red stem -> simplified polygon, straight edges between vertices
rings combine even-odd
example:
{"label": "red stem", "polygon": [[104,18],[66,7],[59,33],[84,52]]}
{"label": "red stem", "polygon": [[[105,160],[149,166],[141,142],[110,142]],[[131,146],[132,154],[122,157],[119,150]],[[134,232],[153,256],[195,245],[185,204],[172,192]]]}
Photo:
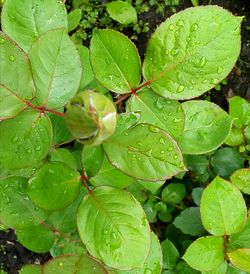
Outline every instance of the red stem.
{"label": "red stem", "polygon": [[36,106],[31,103],[27,101],[24,101],[25,104],[29,107],[35,110],[37,110],[41,112],[42,113],[49,112],[53,114],[58,116],[63,117],[65,116],[65,114],[52,109],[49,109],[44,106]]}
{"label": "red stem", "polygon": [[87,178],[88,180],[87,174],[86,176],[85,172],[80,176],[82,177],[80,177],[84,185],[87,190],[89,195],[92,195],[92,191],[89,187],[87,183]]}
{"label": "red stem", "polygon": [[223,241],[224,251],[224,259],[227,260],[228,260],[227,251],[227,243],[228,235],[224,234],[223,237],[224,243]]}

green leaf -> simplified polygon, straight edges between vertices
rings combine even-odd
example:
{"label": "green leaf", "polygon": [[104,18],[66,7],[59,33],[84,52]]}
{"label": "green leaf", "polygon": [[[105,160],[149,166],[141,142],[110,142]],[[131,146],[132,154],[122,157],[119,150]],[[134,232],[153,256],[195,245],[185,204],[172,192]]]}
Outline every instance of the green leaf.
{"label": "green leaf", "polygon": [[180,257],[179,253],[177,249],[174,245],[170,240],[166,239],[161,243],[163,255],[163,268],[166,269],[174,269],[176,266],[180,258]]}
{"label": "green leaf", "polygon": [[238,268],[243,271],[246,271],[248,274],[250,271],[250,249],[244,248],[246,249],[238,249],[231,252],[227,254],[231,263]]}
{"label": "green leaf", "polygon": [[192,193],[192,199],[197,206],[200,206],[201,199],[204,189],[200,187],[196,187],[198,188],[193,188]]}
{"label": "green leaf", "polygon": [[214,269],[210,271],[202,271],[202,274],[225,274],[229,273],[227,271],[228,265],[227,261],[225,261],[218,267],[217,267]]}
{"label": "green leaf", "polygon": [[180,229],[183,233],[188,234],[194,236],[199,236],[203,234],[204,236],[205,231],[201,221],[200,212],[200,208],[198,207],[189,207],[181,211],[181,212],[175,219],[173,223],[176,227]]}
{"label": "green leaf", "polygon": [[223,238],[221,237],[207,236],[208,237],[204,237],[200,238],[192,243],[188,248],[185,253],[183,257],[184,260],[193,268],[200,271],[210,271],[218,267],[223,263],[224,259],[224,253]]}
{"label": "green leaf", "polygon": [[42,274],[42,267],[41,265],[33,264],[30,264],[23,266],[19,273],[20,274]]}
{"label": "green leaf", "polygon": [[[176,268],[177,272],[177,274],[198,274],[201,273],[197,271],[190,267],[186,262],[182,261],[180,261],[177,266]],[[175,272],[174,274],[176,274]]]}
{"label": "green leaf", "polygon": [[250,194],[250,169],[248,168],[244,169],[241,169],[237,170],[231,175],[230,179],[233,185],[234,185],[244,193],[246,194]]}
{"label": "green leaf", "polygon": [[186,164],[188,169],[192,171],[196,176],[202,175],[208,172],[209,168],[209,161],[207,156],[205,155],[185,155]]}
{"label": "green leaf", "polygon": [[70,32],[76,28],[79,24],[82,16],[82,10],[80,9],[75,9],[69,13],[68,16],[68,32]]}
{"label": "green leaf", "polygon": [[138,93],[137,92],[137,96],[132,96],[130,101],[129,106],[130,111],[136,112],[140,112],[141,116],[140,118],[140,122],[152,124],[166,131],[177,141],[182,134],[184,127],[184,113],[180,103],[177,101],[168,100],[155,94],[151,89],[145,89]]}
{"label": "green leaf", "polygon": [[68,149],[63,148],[59,148],[54,150],[50,153],[50,160],[54,162],[54,161],[61,162],[65,163],[67,165],[73,169],[77,169],[77,165],[76,160],[72,154]]}
{"label": "green leaf", "polygon": [[152,194],[156,194],[157,191],[163,184],[164,186],[165,180],[163,181],[156,181],[152,182],[139,180],[137,182],[145,189],[152,193]]}
{"label": "green leaf", "polygon": [[225,144],[229,145],[230,146],[237,146],[241,144],[242,144],[243,139],[242,130],[241,128],[237,128],[233,123],[233,125],[231,129],[230,133],[225,142]]}
{"label": "green leaf", "polygon": [[104,95],[89,90],[77,94],[70,102],[67,107],[67,110],[65,116],[66,123],[72,135],[79,139],[79,142],[88,144],[97,145],[101,144],[105,139],[109,137],[114,133],[116,126],[116,110],[113,102]]}
{"label": "green leaf", "polygon": [[249,217],[245,225],[242,230],[237,233],[230,236],[229,239],[229,246],[230,250],[232,250],[240,248],[249,248],[250,246],[250,219]]}
{"label": "green leaf", "polygon": [[[142,267],[149,253],[151,239],[149,225],[142,208],[132,195],[127,192],[110,187],[102,186],[95,189],[89,196],[85,197],[79,208],[77,221],[80,236],[87,249],[91,255],[101,260],[108,266],[125,270],[129,270],[138,267]],[[133,250],[133,252],[128,252],[128,250]]]}
{"label": "green leaf", "polygon": [[64,274],[73,274],[71,273],[80,274],[107,274],[107,271],[105,269],[99,262],[85,254],[81,255],[69,255],[57,257],[46,264],[45,264],[43,268],[43,273],[46,274],[53,274],[57,273]]}
{"label": "green leaf", "polygon": [[126,25],[132,23],[136,23],[137,21],[137,14],[135,9],[130,3],[123,1],[121,1],[117,0],[119,1],[114,1],[106,4],[106,7],[109,14],[111,18],[120,23]]}
{"label": "green leaf", "polygon": [[249,125],[250,121],[250,103],[246,100],[238,96],[233,96],[235,97],[229,98],[229,113],[234,119],[235,117],[234,123],[238,128],[240,127]]}
{"label": "green leaf", "polygon": [[104,150],[111,164],[129,176],[148,181],[155,181],[167,179],[177,174],[185,169],[182,156],[178,146],[174,140],[165,132],[159,128],[149,124],[139,124],[128,129],[117,130],[116,133],[103,144]]}
{"label": "green leaf", "polygon": [[141,67],[140,58],[137,50],[134,44],[125,36],[117,31],[111,30],[105,29],[107,30],[98,30],[94,31],[90,47],[90,52],[91,62],[96,78],[100,81],[102,85],[115,92],[120,93],[127,93],[131,91],[131,89],[136,88],[140,81],[141,77]]}
{"label": "green leaf", "polygon": [[80,174],[76,171],[70,167],[63,163],[59,162],[52,162],[46,164],[40,168],[30,180],[27,188],[29,195],[34,203],[40,207],[47,210],[56,210],[61,209],[65,207],[74,201],[76,197],[79,192],[80,182]]}
{"label": "green leaf", "polygon": [[67,29],[67,15],[65,7],[60,1],[54,0],[24,0],[21,5],[19,0],[9,0],[4,3],[3,7],[2,16],[2,27],[3,31],[7,34],[13,39],[27,52],[36,40],[43,34],[50,30],[54,29],[63,28]]}
{"label": "green leaf", "polygon": [[38,224],[46,219],[48,214],[45,211],[38,208],[33,204],[26,192],[26,187],[27,181],[25,178],[13,176],[4,179],[0,179],[0,223],[4,224],[8,228],[13,228],[15,229]]}
{"label": "green leaf", "polygon": [[194,100],[196,101],[188,101],[181,104],[184,110],[185,118],[185,125],[184,132],[180,140],[179,144],[184,154],[204,154],[213,150],[219,147],[225,140],[229,134],[232,125],[232,121],[229,115],[218,106],[216,104],[206,101]]}
{"label": "green leaf", "polygon": [[96,175],[101,168],[103,164],[104,158],[104,152],[102,146],[92,146],[86,145],[83,147],[81,159],[82,165],[88,177],[89,178],[90,178]]}
{"label": "green leaf", "polygon": [[40,162],[48,153],[51,144],[52,134],[51,122],[47,115],[41,114],[39,112],[31,111],[24,111],[15,118],[10,120],[6,120],[0,123],[0,145],[0,164],[3,168],[12,169],[17,169],[29,167],[34,166]]}
{"label": "green leaf", "polygon": [[235,149],[226,147],[228,148],[223,148],[218,150],[212,155],[211,160],[211,166],[212,164],[214,170],[219,176],[226,177],[230,176],[233,172],[239,169],[244,167],[244,162],[245,160]]}
{"label": "green leaf", "polygon": [[37,91],[36,95],[36,99],[39,105],[44,105],[48,108],[59,108],[64,106],[74,95],[78,89],[82,72],[80,57],[75,46],[66,33],[64,29],[58,29],[49,31],[42,35],[34,44],[29,52],[29,56],[31,63],[33,75]]}
{"label": "green leaf", "polygon": [[203,225],[207,231],[216,236],[226,235],[230,235],[239,232],[245,224],[247,215],[247,210],[245,202],[243,197],[241,193],[237,188],[227,181],[224,180],[217,176],[210,185],[204,190],[201,201],[201,217]]}
{"label": "green leaf", "polygon": [[50,250],[56,238],[56,236],[52,230],[47,227],[43,225],[31,225],[29,226],[24,227],[26,228],[18,229],[16,230],[17,240],[24,246],[30,250],[36,252],[40,253],[44,253]]}
{"label": "green leaf", "polygon": [[27,55],[16,45],[14,41],[10,40],[4,33],[0,32],[0,57],[1,55],[0,66],[0,120],[11,118],[16,115],[23,110],[27,106],[24,100],[31,100],[35,93],[35,89],[33,79],[32,77],[30,64]]}
{"label": "green leaf", "polygon": [[235,268],[231,265],[230,264],[228,265],[227,274],[246,274],[248,273],[239,270]]}
{"label": "green leaf", "polygon": [[162,200],[167,203],[172,204],[176,204],[180,203],[183,198],[185,197],[186,193],[185,185],[184,184],[176,183],[170,183],[164,188],[161,194]]}
{"label": "green leaf", "polygon": [[[122,189],[132,184],[136,181],[133,177],[130,177],[120,171],[110,164],[106,157],[105,157],[102,163],[102,165],[98,172],[90,179],[91,184],[95,186],[95,187],[100,186],[109,186]],[[92,167],[93,166],[93,162],[88,163],[92,163]]]}
{"label": "green leaf", "polygon": [[90,52],[88,48],[81,45],[77,45],[77,48],[79,53],[83,71],[80,83],[79,90],[82,91],[83,89],[84,88],[94,80],[94,75],[92,67],[90,61]]}
{"label": "green leaf", "polygon": [[149,41],[145,58],[143,69],[143,74],[147,82],[150,81],[152,89],[161,96],[172,99],[189,99],[199,96],[214,87],[229,74],[239,56],[241,44],[240,37],[240,25],[243,18],[234,16],[230,13],[222,8],[217,6],[201,6],[187,9],[174,15],[159,26]]}

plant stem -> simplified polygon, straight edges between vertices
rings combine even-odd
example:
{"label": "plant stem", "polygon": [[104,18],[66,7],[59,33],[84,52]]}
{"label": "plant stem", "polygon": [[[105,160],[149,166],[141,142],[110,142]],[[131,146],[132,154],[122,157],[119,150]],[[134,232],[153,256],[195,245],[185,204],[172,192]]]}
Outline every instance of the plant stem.
{"label": "plant stem", "polygon": [[224,251],[224,259],[227,260],[228,260],[227,251],[227,245],[228,235],[224,234],[223,237],[224,243],[223,241]]}
{"label": "plant stem", "polygon": [[89,195],[92,195],[92,191],[89,187],[87,183],[87,181],[88,177],[86,175],[84,171],[83,173],[80,178],[81,178],[82,181],[84,185],[87,190]]}

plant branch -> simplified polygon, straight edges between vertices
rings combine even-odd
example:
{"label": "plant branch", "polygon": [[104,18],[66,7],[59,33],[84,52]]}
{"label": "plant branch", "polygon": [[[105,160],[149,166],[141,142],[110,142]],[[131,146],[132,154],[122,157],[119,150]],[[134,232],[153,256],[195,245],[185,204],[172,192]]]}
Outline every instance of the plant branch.
{"label": "plant branch", "polygon": [[227,245],[228,235],[224,234],[223,236],[223,240],[224,254],[224,258],[227,262],[228,259],[227,252]]}
{"label": "plant branch", "polygon": [[89,195],[92,195],[92,191],[89,187],[87,183],[87,180],[88,178],[85,172],[84,171],[80,178],[88,192]]}
{"label": "plant branch", "polygon": [[37,110],[42,113],[48,112],[61,117],[64,117],[65,114],[52,109],[49,109],[44,106],[36,106],[31,103],[27,101],[23,101],[27,106],[35,110]]}

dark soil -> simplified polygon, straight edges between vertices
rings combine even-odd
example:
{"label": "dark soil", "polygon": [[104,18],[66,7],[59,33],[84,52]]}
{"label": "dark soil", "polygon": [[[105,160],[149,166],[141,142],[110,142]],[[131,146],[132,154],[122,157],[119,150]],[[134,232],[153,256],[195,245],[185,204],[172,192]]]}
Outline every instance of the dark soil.
{"label": "dark soil", "polygon": [[[235,67],[227,78],[227,85],[222,85],[221,91],[212,90],[205,95],[210,95],[211,100],[226,110],[228,107],[227,99],[235,94],[250,100],[250,75],[249,71],[250,67],[250,31],[245,28],[250,26],[250,6],[247,0],[213,0],[212,4],[219,5],[229,10],[235,15],[246,16],[242,26],[242,47],[241,54]],[[48,253],[44,254],[40,254],[29,251],[16,241],[15,233],[11,230],[5,232],[0,230],[0,271],[2,266],[3,270],[10,274],[17,274],[19,269],[24,265],[30,263],[44,263],[52,257]],[[140,53],[143,59],[146,48],[147,42],[151,34],[159,24],[172,14],[171,10],[167,10],[165,16],[163,17],[155,13],[153,9],[148,12],[141,15],[139,17],[150,24],[150,32],[146,33],[142,33],[136,43]],[[180,4],[177,8],[178,11],[191,6],[191,1],[187,0],[182,0]],[[200,4],[208,4],[209,0],[199,0]]]}

